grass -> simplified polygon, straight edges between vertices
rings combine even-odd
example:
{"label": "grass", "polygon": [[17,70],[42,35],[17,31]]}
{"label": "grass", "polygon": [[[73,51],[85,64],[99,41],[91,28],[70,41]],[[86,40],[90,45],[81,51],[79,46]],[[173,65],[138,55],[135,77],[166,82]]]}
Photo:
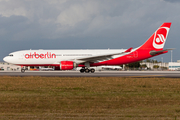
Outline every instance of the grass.
{"label": "grass", "polygon": [[176,119],[180,119],[180,79],[176,78],[137,78],[123,77],[125,78],[117,77],[50,77],[18,77],[0,76],[0,119],[68,119],[123,119],[121,120],[128,119],[140,119],[170,119],[174,120]]}

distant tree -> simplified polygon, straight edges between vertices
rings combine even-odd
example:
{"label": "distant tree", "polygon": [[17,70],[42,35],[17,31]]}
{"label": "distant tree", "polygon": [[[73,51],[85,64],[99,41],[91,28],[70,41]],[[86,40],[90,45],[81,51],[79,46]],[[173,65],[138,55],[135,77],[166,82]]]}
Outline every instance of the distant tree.
{"label": "distant tree", "polygon": [[142,60],[143,61],[138,61],[141,63],[145,62]]}
{"label": "distant tree", "polygon": [[160,63],[162,61],[157,62],[159,61],[151,59],[147,59],[143,61],[145,62],[156,63]]}
{"label": "distant tree", "polygon": [[154,65],[153,68],[158,69],[160,67],[158,65]]}
{"label": "distant tree", "polygon": [[146,62],[151,62],[151,59],[145,59],[147,60],[143,60]]}
{"label": "distant tree", "polygon": [[146,68],[148,66],[145,64],[140,65],[141,68]]}
{"label": "distant tree", "polygon": [[135,63],[131,63],[124,65],[127,67],[132,69],[133,68],[139,68],[140,66],[140,62],[133,62]]}
{"label": "distant tree", "polygon": [[156,60],[154,60],[154,63],[158,63],[158,61]]}

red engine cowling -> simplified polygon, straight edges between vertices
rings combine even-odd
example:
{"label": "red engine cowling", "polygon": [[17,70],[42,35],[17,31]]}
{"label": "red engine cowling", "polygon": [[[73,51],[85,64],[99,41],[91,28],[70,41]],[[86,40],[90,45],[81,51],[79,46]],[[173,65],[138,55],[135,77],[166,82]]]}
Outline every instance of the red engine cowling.
{"label": "red engine cowling", "polygon": [[76,67],[76,63],[75,63],[72,61],[61,61],[60,64],[60,70],[71,70]]}

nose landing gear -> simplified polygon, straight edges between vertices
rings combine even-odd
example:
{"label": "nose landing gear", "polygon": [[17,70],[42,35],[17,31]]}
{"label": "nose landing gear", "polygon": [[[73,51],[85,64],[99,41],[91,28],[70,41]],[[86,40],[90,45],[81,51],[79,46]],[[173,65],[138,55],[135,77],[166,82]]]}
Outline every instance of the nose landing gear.
{"label": "nose landing gear", "polygon": [[21,66],[21,73],[24,73],[25,71],[25,70],[24,66]]}
{"label": "nose landing gear", "polygon": [[26,70],[22,68],[21,71],[21,73],[24,73],[25,71]]}

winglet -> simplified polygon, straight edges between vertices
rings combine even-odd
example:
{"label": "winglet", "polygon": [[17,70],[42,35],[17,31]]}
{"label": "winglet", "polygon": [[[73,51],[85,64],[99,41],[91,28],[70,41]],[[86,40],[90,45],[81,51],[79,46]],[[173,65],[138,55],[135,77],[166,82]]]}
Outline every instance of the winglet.
{"label": "winglet", "polygon": [[124,52],[132,52],[130,51],[134,48],[132,48],[132,47],[128,49]]}

